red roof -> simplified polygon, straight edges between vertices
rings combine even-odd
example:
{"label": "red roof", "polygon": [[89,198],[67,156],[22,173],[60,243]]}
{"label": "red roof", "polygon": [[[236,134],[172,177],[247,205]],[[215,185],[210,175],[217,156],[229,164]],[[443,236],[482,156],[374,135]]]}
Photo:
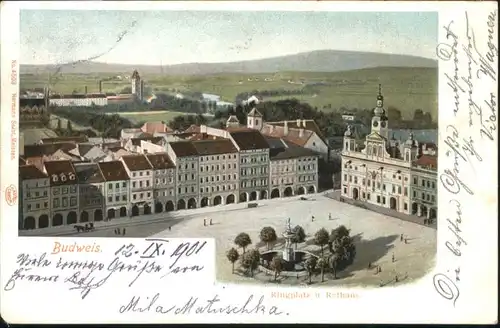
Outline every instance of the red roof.
{"label": "red roof", "polygon": [[158,121],[160,122],[146,122],[141,128],[142,131],[146,133],[152,134],[157,133],[171,132],[172,131],[164,122]]}
{"label": "red roof", "polygon": [[419,166],[423,166],[428,167],[437,168],[437,156],[427,155],[422,155],[413,163]]}

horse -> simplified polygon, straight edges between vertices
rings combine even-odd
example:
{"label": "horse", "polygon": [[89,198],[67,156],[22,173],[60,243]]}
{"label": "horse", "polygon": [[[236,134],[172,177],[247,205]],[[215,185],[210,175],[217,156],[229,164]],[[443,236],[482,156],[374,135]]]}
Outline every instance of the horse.
{"label": "horse", "polygon": [[82,225],[74,225],[74,230],[75,228],[77,232],[82,232],[86,230],[86,227]]}

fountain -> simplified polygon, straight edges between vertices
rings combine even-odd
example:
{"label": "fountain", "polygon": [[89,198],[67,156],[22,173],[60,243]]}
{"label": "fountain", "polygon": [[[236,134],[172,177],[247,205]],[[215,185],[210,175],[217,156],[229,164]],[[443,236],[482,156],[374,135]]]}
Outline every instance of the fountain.
{"label": "fountain", "polygon": [[[275,249],[263,252],[260,254],[263,261],[264,262],[270,263],[275,256],[281,256],[284,262],[284,269],[281,273],[281,275],[286,276],[297,276],[297,274],[303,275],[307,273],[305,269],[302,264],[306,257],[307,256],[312,256],[317,258],[317,256],[307,251],[294,249],[292,240],[296,234],[291,227],[290,218],[287,218],[285,226],[285,230],[282,235],[285,241],[284,248],[281,250],[275,250]],[[261,266],[261,271],[270,270]]]}

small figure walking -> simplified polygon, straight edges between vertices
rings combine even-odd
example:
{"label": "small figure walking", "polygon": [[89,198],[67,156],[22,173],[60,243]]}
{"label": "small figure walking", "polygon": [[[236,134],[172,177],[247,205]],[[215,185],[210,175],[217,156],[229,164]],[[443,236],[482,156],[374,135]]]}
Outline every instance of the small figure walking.
{"label": "small figure walking", "polygon": [[395,256],[393,252],[392,257],[392,262],[395,262]]}
{"label": "small figure walking", "polygon": [[114,234],[117,235],[118,235],[118,232],[116,227],[114,230]]}
{"label": "small figure walking", "polygon": [[371,269],[372,265],[370,261],[368,264],[368,269]]}
{"label": "small figure walking", "polygon": [[329,220],[331,220],[332,219],[331,214],[330,212],[329,214]]}
{"label": "small figure walking", "polygon": [[125,236],[126,232],[126,228],[123,228],[123,236]]}
{"label": "small figure walking", "polygon": [[117,235],[120,235],[121,231],[120,228],[117,228]]}
{"label": "small figure walking", "polygon": [[397,283],[399,280],[397,274],[395,277],[395,282]]}
{"label": "small figure walking", "polygon": [[381,271],[381,266],[378,266],[378,272],[379,274],[382,270]]}
{"label": "small figure walking", "polygon": [[314,222],[315,217],[313,216],[311,216],[311,221]]}
{"label": "small figure walking", "polygon": [[424,225],[427,225],[428,224],[428,220],[426,219],[424,219]]}
{"label": "small figure walking", "polygon": [[208,225],[206,223],[206,219],[204,219],[204,226]]}
{"label": "small figure walking", "polygon": [[402,233],[400,236],[400,241],[404,241],[403,240],[404,237]]}
{"label": "small figure walking", "polygon": [[172,227],[170,226],[169,226],[168,230],[169,228],[169,230],[170,232]]}
{"label": "small figure walking", "polygon": [[213,223],[212,224],[212,220],[211,218],[209,224],[212,225]]}
{"label": "small figure walking", "polygon": [[408,242],[407,238],[404,238],[404,239],[405,244],[409,243]]}

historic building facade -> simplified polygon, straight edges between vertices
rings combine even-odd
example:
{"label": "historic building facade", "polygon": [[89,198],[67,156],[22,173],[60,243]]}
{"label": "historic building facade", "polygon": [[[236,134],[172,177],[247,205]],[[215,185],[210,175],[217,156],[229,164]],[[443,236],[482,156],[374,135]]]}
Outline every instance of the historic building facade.
{"label": "historic building facade", "polygon": [[167,153],[157,153],[145,155],[153,168],[153,196],[155,204],[154,209],[155,213],[159,213],[165,211],[171,211],[175,210],[175,205],[176,201],[175,196],[175,176],[176,172],[175,165],[169,157]]}
{"label": "historic building facade", "polygon": [[[350,125],[345,133],[342,154],[342,172],[341,193],[342,197],[391,209],[409,215],[413,214],[422,215],[417,209],[423,207],[415,203],[416,196],[422,194],[422,190],[411,190],[418,187],[413,182],[418,181],[420,187],[425,187],[425,198],[431,200],[432,181],[436,181],[437,171],[426,166],[426,171],[420,165],[428,155],[422,155],[422,147],[410,132],[407,141],[401,142],[389,137],[389,121],[383,106],[383,97],[379,88],[379,93],[377,97],[377,103],[372,120],[371,132],[364,140],[356,140],[353,129]],[[429,181],[429,188],[426,181],[423,186],[421,180]],[[433,216],[427,218],[435,218],[436,211],[432,211]],[[434,155],[434,162],[438,159]]]}
{"label": "historic building facade", "polygon": [[125,168],[124,164],[120,161],[109,161],[98,163],[100,169],[105,180],[104,189],[104,199],[105,203],[104,206],[106,217],[108,220],[119,217],[126,217],[130,215],[130,178]]}
{"label": "historic building facade", "polygon": [[147,215],[152,213],[153,203],[153,167],[143,154],[123,156],[120,160],[124,163],[124,166],[130,179],[130,190],[131,216]]}
{"label": "historic building facade", "polygon": [[33,165],[20,166],[19,171],[21,186],[21,191],[22,207],[19,216],[21,220],[21,227],[24,229],[30,229],[45,228],[50,226],[50,187],[50,183],[48,175],[37,168]]}
{"label": "historic building facade", "polygon": [[172,142],[167,144],[167,153],[174,163],[176,167],[176,197],[177,201],[176,208],[177,210],[195,208],[199,207],[199,160],[197,150],[191,142],[187,141],[181,141],[177,142]]}
{"label": "historic building facade", "polygon": [[74,165],[78,181],[79,195],[79,222],[84,223],[89,222],[102,221],[104,217],[104,186],[105,180],[97,163],[79,163]]}

